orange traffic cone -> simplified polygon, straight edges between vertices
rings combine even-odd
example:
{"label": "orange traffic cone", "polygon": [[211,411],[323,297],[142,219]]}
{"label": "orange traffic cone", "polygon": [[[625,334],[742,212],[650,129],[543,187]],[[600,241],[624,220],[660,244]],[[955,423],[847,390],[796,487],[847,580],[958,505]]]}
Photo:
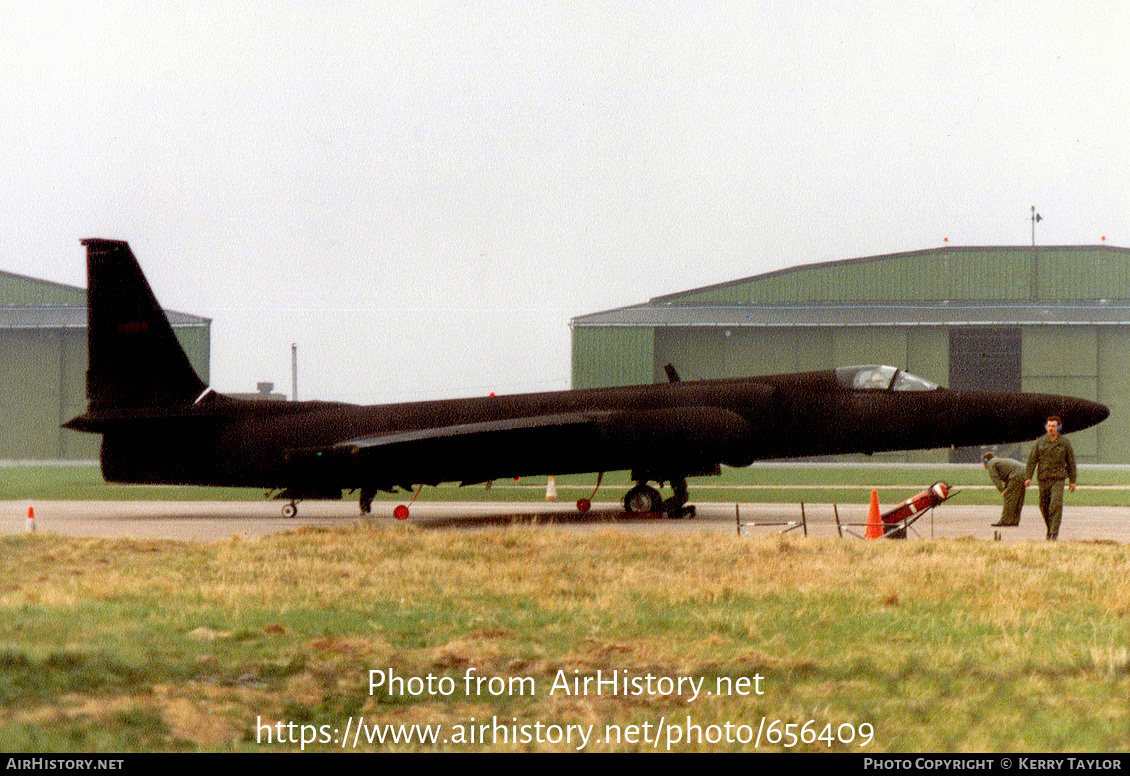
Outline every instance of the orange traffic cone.
{"label": "orange traffic cone", "polygon": [[557,488],[554,475],[549,475],[547,481],[545,499],[548,502],[554,502],[558,500]]}
{"label": "orange traffic cone", "polygon": [[35,533],[36,531],[35,515],[33,505],[28,507],[26,522],[26,531],[30,533]]}
{"label": "orange traffic cone", "polygon": [[874,539],[881,538],[884,534],[880,514],[877,490],[873,489],[871,493],[869,512],[865,536],[868,539]]}

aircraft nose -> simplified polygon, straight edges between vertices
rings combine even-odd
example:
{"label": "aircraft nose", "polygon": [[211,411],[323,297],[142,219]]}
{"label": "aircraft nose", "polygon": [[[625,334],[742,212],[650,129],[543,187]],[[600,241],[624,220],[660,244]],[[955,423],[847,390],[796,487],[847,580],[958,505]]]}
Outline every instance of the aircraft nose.
{"label": "aircraft nose", "polygon": [[[1109,416],[1110,411],[1107,406],[1095,401],[1070,396],[1042,396],[1032,395],[1034,399],[1032,411],[1041,406],[1044,417],[1055,415],[1060,416],[1063,433],[1073,433],[1089,428],[1101,422]],[[1042,420],[1039,425],[1043,426]]]}
{"label": "aircraft nose", "polygon": [[1066,432],[1076,431],[1088,428],[1101,422],[1109,416],[1110,410],[1106,405],[1089,400],[1073,398],[1068,401],[1062,411],[1064,428]]}

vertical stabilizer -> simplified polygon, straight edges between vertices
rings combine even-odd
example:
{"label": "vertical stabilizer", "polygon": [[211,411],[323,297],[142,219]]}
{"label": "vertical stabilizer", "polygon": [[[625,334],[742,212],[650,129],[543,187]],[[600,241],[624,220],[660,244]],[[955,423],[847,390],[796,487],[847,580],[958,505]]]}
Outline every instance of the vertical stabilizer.
{"label": "vertical stabilizer", "polygon": [[89,368],[87,374],[87,393],[91,411],[131,408],[152,408],[191,404],[207,388],[196,374],[126,242],[102,239],[86,239],[81,242],[87,249],[88,287],[88,330]]}

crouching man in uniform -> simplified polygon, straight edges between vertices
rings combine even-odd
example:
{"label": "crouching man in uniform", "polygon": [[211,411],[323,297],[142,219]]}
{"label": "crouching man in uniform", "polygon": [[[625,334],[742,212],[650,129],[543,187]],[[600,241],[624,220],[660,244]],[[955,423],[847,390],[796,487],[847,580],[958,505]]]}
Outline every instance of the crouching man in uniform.
{"label": "crouching man in uniform", "polygon": [[1019,525],[1021,512],[1025,499],[1025,488],[1024,465],[1017,461],[1007,458],[995,457],[993,453],[987,451],[981,459],[982,465],[986,468],[993,483],[1003,495],[1003,504],[1000,520],[992,524],[993,527],[1014,527]]}
{"label": "crouching man in uniform", "polygon": [[1062,518],[1064,479],[1068,479],[1070,492],[1075,492],[1077,475],[1075,458],[1071,443],[1060,435],[1061,421],[1058,416],[1050,416],[1045,424],[1047,434],[1038,440],[1030,453],[1025,472],[1025,487],[1030,485],[1034,473],[1038,472],[1040,510],[1046,525],[1048,541],[1057,539]]}

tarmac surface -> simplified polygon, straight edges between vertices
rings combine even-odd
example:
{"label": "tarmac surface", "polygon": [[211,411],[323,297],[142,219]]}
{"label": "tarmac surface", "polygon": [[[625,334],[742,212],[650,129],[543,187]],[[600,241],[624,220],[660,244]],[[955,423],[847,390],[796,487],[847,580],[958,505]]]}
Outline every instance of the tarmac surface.
{"label": "tarmac surface", "polygon": [[[35,507],[35,532],[73,536],[204,541],[227,540],[233,536],[254,539],[306,526],[347,527],[362,522],[355,502],[300,502],[298,517],[287,519],[281,516],[282,502],[5,501],[0,503],[0,535],[28,532],[27,507]],[[831,504],[805,504],[803,525],[800,505],[698,503],[695,519],[668,520],[660,516],[626,518],[617,502],[597,502],[586,516],[579,515],[573,503],[419,502],[413,505],[407,522],[428,530],[483,530],[526,524],[572,530],[614,529],[645,532],[738,534],[740,522],[742,535],[772,535],[789,529],[789,536],[840,537],[848,541],[864,534],[867,504],[838,506],[839,527]],[[1002,541],[1044,540],[1045,529],[1037,507],[1025,506],[1019,528],[992,528],[991,523],[999,519],[1000,507],[944,504],[921,517],[909,530],[910,541],[966,537],[990,541],[998,531]],[[1065,507],[1059,540],[1130,542],[1130,507],[1069,507]],[[395,502],[377,502],[368,521],[398,523],[392,516]]]}

